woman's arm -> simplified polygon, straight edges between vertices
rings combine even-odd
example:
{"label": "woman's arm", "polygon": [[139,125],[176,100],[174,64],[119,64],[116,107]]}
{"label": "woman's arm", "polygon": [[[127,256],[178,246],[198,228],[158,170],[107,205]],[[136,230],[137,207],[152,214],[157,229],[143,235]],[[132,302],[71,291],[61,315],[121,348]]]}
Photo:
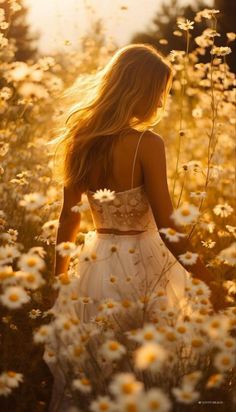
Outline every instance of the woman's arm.
{"label": "woman's arm", "polygon": [[[171,215],[174,210],[170,196],[168,187],[166,167],[166,160],[165,147],[162,138],[153,132],[150,131],[145,134],[145,138],[142,141],[142,148],[140,151],[140,155],[144,178],[145,189],[151,206],[158,229],[171,227],[177,231],[183,233],[180,227],[177,226],[171,218]],[[194,265],[185,265],[181,262],[184,267],[198,278],[208,283],[214,280],[214,276],[205,266],[199,257]],[[179,261],[179,255],[188,251],[193,251],[193,248],[190,242],[187,238],[182,238],[176,243],[170,242],[160,233],[161,237],[168,248]]]}
{"label": "woman's arm", "polygon": [[[81,201],[82,193],[84,193],[75,186],[71,187],[64,187],[63,192],[63,202],[59,218],[59,223],[56,238],[56,245],[62,242],[70,241],[71,242],[75,242],[76,236],[79,229],[81,216],[80,213],[71,211],[71,208]],[[59,274],[67,272],[70,260],[70,257],[62,257],[55,248],[54,274],[54,276],[58,276]]]}

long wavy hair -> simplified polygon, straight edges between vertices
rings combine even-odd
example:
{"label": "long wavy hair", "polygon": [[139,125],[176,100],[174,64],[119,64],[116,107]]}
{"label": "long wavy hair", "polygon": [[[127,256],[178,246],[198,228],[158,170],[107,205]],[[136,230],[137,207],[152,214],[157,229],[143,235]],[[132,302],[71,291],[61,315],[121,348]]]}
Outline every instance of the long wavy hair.
{"label": "long wavy hair", "polygon": [[[106,177],[112,175],[112,161],[113,149],[117,139],[133,129],[142,130],[148,126],[156,124],[160,119],[164,111],[166,100],[170,90],[172,81],[172,70],[170,64],[159,51],[150,45],[144,44],[132,44],[118,49],[105,67],[89,77],[89,81],[79,83],[82,93],[79,102],[72,106],[66,114],[66,121],[61,133],[57,138],[50,142],[57,145],[55,152],[55,175],[60,177],[64,186],[78,185],[85,190],[89,187],[91,169],[94,164],[99,161],[102,167],[99,182],[106,181]],[[162,98],[162,107],[158,104]]]}

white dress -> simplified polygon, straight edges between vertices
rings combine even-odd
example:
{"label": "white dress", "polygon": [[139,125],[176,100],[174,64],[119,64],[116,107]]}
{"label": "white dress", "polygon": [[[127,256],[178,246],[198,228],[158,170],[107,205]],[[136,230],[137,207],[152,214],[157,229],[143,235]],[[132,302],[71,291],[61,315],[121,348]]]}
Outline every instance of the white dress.
{"label": "white dress", "polygon": [[[95,230],[88,233],[85,237],[85,242],[80,254],[73,288],[74,294],[83,297],[90,297],[92,302],[85,304],[76,300],[68,305],[62,291],[53,307],[54,311],[68,312],[73,316],[77,316],[81,322],[87,322],[96,315],[99,304],[104,299],[109,298],[120,301],[126,299],[137,301],[141,297],[147,295],[150,291],[154,292],[161,288],[165,289],[169,306],[178,309],[185,296],[185,283],[189,274],[185,269],[176,259],[165,245],[160,237],[148,199],[143,185],[136,187],[132,187],[128,190],[115,193],[115,200],[101,202],[93,197],[94,192],[87,190],[87,196],[94,223],[95,228],[111,228],[123,231],[139,230],[144,232],[137,234],[124,234],[99,233]],[[64,378],[58,366],[48,363],[54,378],[54,386],[51,404],[49,412],[67,411],[65,404],[59,402],[60,395],[62,394]],[[139,144],[143,133],[139,137],[133,163],[133,172]]]}

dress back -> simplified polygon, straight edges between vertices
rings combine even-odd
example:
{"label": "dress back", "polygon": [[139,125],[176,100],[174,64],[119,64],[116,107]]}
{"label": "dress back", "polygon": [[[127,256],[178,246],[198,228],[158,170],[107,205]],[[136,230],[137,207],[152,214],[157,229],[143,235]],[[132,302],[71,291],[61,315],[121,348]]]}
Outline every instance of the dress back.
{"label": "dress back", "polygon": [[95,192],[88,190],[86,192],[92,216],[95,229],[113,229],[127,231],[136,230],[140,231],[155,230],[156,226],[155,220],[143,185],[133,187],[134,170],[139,146],[141,139],[145,132],[144,130],[140,136],[137,144],[134,156],[131,181],[131,188],[127,190],[119,192],[115,192],[115,197],[113,200],[101,202],[99,199],[95,199],[94,196]]}

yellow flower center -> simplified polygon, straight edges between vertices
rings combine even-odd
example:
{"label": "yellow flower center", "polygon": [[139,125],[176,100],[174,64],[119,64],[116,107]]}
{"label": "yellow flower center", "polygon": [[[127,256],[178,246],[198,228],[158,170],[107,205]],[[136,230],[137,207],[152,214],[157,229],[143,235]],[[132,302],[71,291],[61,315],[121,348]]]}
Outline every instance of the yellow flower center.
{"label": "yellow flower center", "polygon": [[175,230],[171,228],[168,229],[168,234],[173,235],[177,234],[176,233],[176,230]]}
{"label": "yellow flower center", "polygon": [[144,335],[144,339],[147,340],[152,340],[154,337],[152,332],[146,332]]}
{"label": "yellow flower center", "polygon": [[149,407],[151,410],[155,410],[154,411],[159,409],[160,407],[160,403],[158,401],[154,400],[153,400],[149,402]]}
{"label": "yellow flower center", "polygon": [[11,378],[16,376],[16,372],[12,371],[7,371],[7,375]]}
{"label": "yellow flower center", "polygon": [[27,277],[27,281],[30,283],[33,283],[35,280],[35,275],[31,274],[30,273]]}
{"label": "yellow flower center", "polygon": [[33,258],[29,258],[27,261],[28,266],[33,267],[35,266],[36,262],[37,261]]}
{"label": "yellow flower center", "polygon": [[185,216],[189,216],[190,214],[190,213],[189,209],[183,209],[181,212],[182,215]]}
{"label": "yellow flower center", "polygon": [[125,394],[131,394],[133,391],[133,384],[131,383],[126,383],[122,385],[122,389]]}
{"label": "yellow flower center", "polygon": [[193,339],[192,342],[192,346],[195,347],[201,347],[203,343],[202,340],[198,339]]}
{"label": "yellow flower center", "polygon": [[90,385],[90,381],[86,378],[82,378],[81,381],[82,384],[86,386],[89,386]]}
{"label": "yellow flower center", "polygon": [[111,342],[109,345],[109,349],[112,351],[116,351],[119,347],[119,344],[116,342]]}
{"label": "yellow flower center", "polygon": [[19,295],[15,294],[17,293],[11,293],[13,294],[9,295],[9,300],[13,302],[15,302],[19,300]]}

